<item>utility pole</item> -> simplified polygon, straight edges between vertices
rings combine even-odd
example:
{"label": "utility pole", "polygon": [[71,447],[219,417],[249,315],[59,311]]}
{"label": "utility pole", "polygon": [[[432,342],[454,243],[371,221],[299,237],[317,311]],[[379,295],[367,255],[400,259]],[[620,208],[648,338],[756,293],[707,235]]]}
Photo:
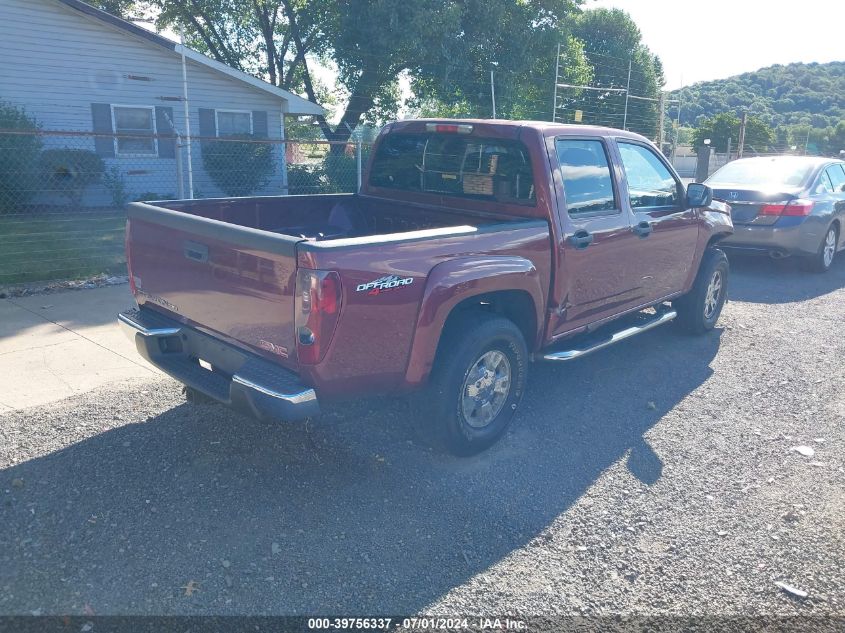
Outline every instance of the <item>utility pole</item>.
{"label": "utility pole", "polygon": [[808,130],[805,142],[804,151],[804,155],[806,156],[808,152],[808,148],[810,135],[811,128],[808,127]]}
{"label": "utility pole", "polygon": [[560,54],[561,46],[560,41],[557,46],[557,53],[555,71],[554,89],[553,100],[552,118],[552,122],[556,122],[557,95],[558,83],[559,79],[560,61]]}
{"label": "utility pole", "polygon": [[737,146],[737,159],[742,158],[745,141],[747,120],[747,112],[743,112],[741,116],[738,145]]}
{"label": "utility pole", "polygon": [[663,154],[663,147],[665,139],[665,132],[664,128],[665,122],[665,93],[661,91],[659,98],[659,109],[658,130],[658,134],[657,138],[658,142],[658,147]]}
{"label": "utility pole", "polygon": [[726,158],[726,163],[730,161],[732,145],[732,138],[728,137],[727,141]]}
{"label": "utility pole", "polygon": [[188,181],[188,195],[190,199],[194,198],[193,168],[192,159],[192,142],[190,120],[190,110],[188,96],[188,89],[187,68],[185,52],[185,47],[184,32],[180,25],[179,33],[180,39],[181,67],[182,73],[182,84],[183,92],[182,99],[184,111],[187,155]]}
{"label": "utility pole", "polygon": [[[492,117],[494,120],[497,118],[496,113],[495,92],[494,81],[494,68],[491,67],[490,74],[491,97],[492,103]],[[497,65],[497,62],[492,62],[493,67]]]}
{"label": "utility pole", "polygon": [[623,129],[627,130],[627,123],[628,105],[630,90],[630,86],[632,67],[632,63],[633,51],[632,55],[629,61],[629,66],[628,71],[627,84],[625,94],[625,105],[623,121]]}

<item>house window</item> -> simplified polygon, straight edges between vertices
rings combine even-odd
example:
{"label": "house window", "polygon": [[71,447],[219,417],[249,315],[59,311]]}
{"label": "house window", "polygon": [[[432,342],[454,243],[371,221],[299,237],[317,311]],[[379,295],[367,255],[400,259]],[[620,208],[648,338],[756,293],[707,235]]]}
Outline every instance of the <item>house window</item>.
{"label": "house window", "polygon": [[248,111],[224,110],[216,110],[217,124],[217,137],[223,137],[237,135],[252,134],[252,113]]}
{"label": "house window", "polygon": [[116,148],[116,155],[157,155],[155,120],[153,107],[137,106],[112,106]]}

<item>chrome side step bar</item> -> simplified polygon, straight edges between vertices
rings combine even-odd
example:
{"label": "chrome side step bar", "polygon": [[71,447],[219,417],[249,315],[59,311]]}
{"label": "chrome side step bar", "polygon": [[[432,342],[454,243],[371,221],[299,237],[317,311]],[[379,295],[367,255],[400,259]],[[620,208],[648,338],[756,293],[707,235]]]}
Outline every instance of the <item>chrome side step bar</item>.
{"label": "chrome side step bar", "polygon": [[545,353],[541,358],[545,361],[557,362],[574,360],[654,328],[669,322],[676,318],[677,313],[673,308],[658,312],[652,318],[640,324],[623,329],[612,334],[606,338],[584,346],[560,351]]}

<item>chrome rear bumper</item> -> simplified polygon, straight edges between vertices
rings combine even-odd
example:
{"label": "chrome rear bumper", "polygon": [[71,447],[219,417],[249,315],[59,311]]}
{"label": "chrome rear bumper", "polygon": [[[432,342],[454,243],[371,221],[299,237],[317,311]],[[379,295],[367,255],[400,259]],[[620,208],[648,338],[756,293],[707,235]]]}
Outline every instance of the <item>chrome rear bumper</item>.
{"label": "chrome rear bumper", "polygon": [[[150,310],[136,309],[120,313],[118,319],[120,327],[135,344],[139,354],[152,364],[182,383],[224,404],[262,419],[281,420],[299,420],[319,414],[320,410],[315,390],[302,384],[295,374],[254,354],[228,344]],[[206,369],[199,363],[200,358],[214,369]]]}

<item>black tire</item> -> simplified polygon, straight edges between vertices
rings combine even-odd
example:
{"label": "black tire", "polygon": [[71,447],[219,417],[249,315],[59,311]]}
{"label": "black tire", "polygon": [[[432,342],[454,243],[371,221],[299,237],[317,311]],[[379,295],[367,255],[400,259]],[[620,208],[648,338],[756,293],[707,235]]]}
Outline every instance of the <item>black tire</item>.
{"label": "black tire", "polygon": [[[699,270],[692,288],[689,293],[672,302],[678,314],[676,321],[686,331],[695,334],[700,334],[710,331],[715,327],[727,297],[729,269],[728,259],[722,250],[715,248],[708,248],[703,255]],[[719,289],[715,301],[711,294],[718,282]]]}
{"label": "black tire", "polygon": [[[483,312],[468,312],[451,322],[441,341],[428,392],[427,423],[437,443],[443,445],[454,454],[462,456],[472,455],[484,450],[497,441],[507,430],[522,398],[527,380],[528,352],[524,338],[518,327],[510,320]],[[481,407],[467,415],[465,411],[473,408],[467,404],[485,402],[491,406],[483,412]],[[463,396],[474,388],[483,390],[478,396]],[[504,378],[509,375],[507,394],[504,393]],[[474,375],[480,377],[477,383],[466,384]],[[495,370],[486,369],[489,364],[495,365]],[[484,421],[484,416],[493,416],[489,421]]]}
{"label": "black tire", "polygon": [[[836,247],[838,244],[839,232],[837,224],[831,224],[825,232],[820,243],[818,251],[815,255],[805,258],[803,263],[805,270],[810,272],[821,273],[827,272],[831,267],[836,255]],[[827,250],[829,246],[828,241],[832,232],[833,252],[828,255]]]}

